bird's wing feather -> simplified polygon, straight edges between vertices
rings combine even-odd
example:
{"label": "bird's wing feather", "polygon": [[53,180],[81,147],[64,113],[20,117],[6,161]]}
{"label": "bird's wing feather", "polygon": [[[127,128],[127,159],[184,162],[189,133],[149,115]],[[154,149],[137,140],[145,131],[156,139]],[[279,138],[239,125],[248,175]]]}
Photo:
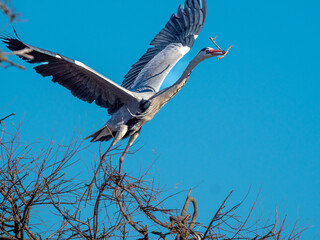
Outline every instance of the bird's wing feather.
{"label": "bird's wing feather", "polygon": [[175,63],[181,59],[190,49],[193,45],[204,24],[206,17],[206,0],[202,0],[202,6],[200,6],[199,0],[186,0],[183,8],[180,4],[177,14],[173,14],[168,22],[165,26],[155,37],[149,44],[154,47],[149,48],[145,54],[132,67],[125,77],[122,86],[133,91],[141,92],[146,91],[157,92],[159,89],[164,79]]}
{"label": "bird's wing feather", "polygon": [[30,63],[43,63],[33,68],[44,77],[48,76],[52,76],[52,81],[56,82],[70,90],[72,94],[80,99],[90,103],[94,102],[99,106],[107,108],[109,113],[111,114],[125,104],[140,100],[136,93],[130,91],[122,87],[80,62],[75,60],[70,59],[61,55],[38,48],[24,43],[16,38],[3,36],[1,38],[10,50],[14,51],[21,50],[25,48],[29,48],[33,51],[29,53],[34,59],[29,59],[24,57],[20,57]]}

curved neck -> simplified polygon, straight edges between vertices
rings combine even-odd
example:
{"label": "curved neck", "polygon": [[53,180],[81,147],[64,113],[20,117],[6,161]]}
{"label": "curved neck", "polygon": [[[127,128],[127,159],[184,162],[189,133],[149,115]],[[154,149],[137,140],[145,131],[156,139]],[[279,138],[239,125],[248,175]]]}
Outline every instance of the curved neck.
{"label": "curved neck", "polygon": [[185,85],[189,78],[191,73],[196,66],[202,61],[205,59],[198,55],[192,59],[179,79],[171,86],[162,90],[154,95],[150,100],[153,98],[158,98],[162,104],[161,103],[161,107],[166,103],[181,90],[181,88]]}

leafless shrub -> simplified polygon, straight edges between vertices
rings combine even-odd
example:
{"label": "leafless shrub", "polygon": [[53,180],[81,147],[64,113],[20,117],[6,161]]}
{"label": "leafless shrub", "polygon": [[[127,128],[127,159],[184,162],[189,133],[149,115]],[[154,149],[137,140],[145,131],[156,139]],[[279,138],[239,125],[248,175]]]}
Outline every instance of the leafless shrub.
{"label": "leafless shrub", "polygon": [[[112,164],[112,158],[122,153],[118,147],[107,156],[100,153],[101,158],[85,160],[95,163],[92,172],[93,176],[84,178],[80,173],[74,176],[70,174],[77,165],[82,164],[78,157],[85,148],[79,137],[75,137],[67,146],[56,144],[51,141],[45,143],[40,140],[32,144],[25,144],[19,139],[20,126],[7,128],[5,122],[10,119],[4,117],[0,126],[0,160],[2,168],[0,170],[0,239],[147,239],[261,239],[299,239],[303,230],[295,226],[292,231],[285,230],[285,220],[280,221],[276,215],[274,223],[268,224],[263,221],[253,222],[249,219],[257,206],[255,202],[247,217],[243,220],[235,213],[241,204],[227,208],[226,206],[232,192],[225,199],[209,223],[205,224],[197,220],[199,210],[211,212],[208,208],[202,210],[195,198],[191,196],[192,189],[188,194],[182,210],[166,208],[166,202],[174,196],[170,195],[165,197],[165,193],[147,170],[138,177],[120,174]],[[96,172],[101,162],[102,167]],[[190,203],[194,207],[189,210]]]}
{"label": "leafless shrub", "polygon": [[[0,50],[0,67],[5,68],[12,66],[20,69],[25,70],[25,67],[9,59],[9,56],[14,55],[16,55],[24,57],[29,59],[33,59],[33,57],[27,54],[33,50],[27,48],[19,51],[9,52],[2,52],[1,48]],[[1,12],[8,17],[9,21],[7,25],[7,26],[11,24],[13,22],[18,21],[18,17],[22,15],[21,14],[16,12],[13,8],[10,0],[0,0],[0,12]],[[6,27],[5,25],[4,28]]]}

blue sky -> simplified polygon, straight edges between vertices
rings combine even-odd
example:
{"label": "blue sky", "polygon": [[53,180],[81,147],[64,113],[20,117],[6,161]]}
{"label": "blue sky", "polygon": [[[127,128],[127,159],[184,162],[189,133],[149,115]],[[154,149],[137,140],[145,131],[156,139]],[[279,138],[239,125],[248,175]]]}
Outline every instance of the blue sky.
{"label": "blue sky", "polygon": [[[244,215],[261,188],[261,200],[260,209],[266,217],[274,215],[276,205],[280,213],[287,214],[288,222],[293,224],[298,216],[301,226],[314,226],[305,233],[303,239],[319,239],[320,221],[320,100],[319,45],[320,39],[318,1],[269,1],[237,0],[219,1],[208,0],[208,17],[204,28],[191,51],[172,72],[165,85],[172,83],[186,64],[202,47],[213,46],[208,37],[217,35],[218,44],[225,48],[234,45],[228,56],[222,60],[211,59],[202,63],[196,68],[187,84],[143,129],[135,148],[143,147],[136,155],[127,156],[123,167],[130,173],[135,173],[138,165],[146,166],[156,157],[155,168],[163,185],[170,188],[179,182],[179,191],[197,186],[192,194],[198,199],[201,213],[198,220],[207,222],[229,192],[235,190],[231,203],[239,202],[251,187],[247,204],[239,212]],[[24,21],[15,25],[20,37],[29,44],[53,51],[83,62],[97,71],[120,84],[128,70],[146,50],[151,40],[161,29],[183,0],[142,1],[90,1],[75,0],[63,1],[35,0],[31,2],[16,0],[13,4],[17,11],[22,12]],[[24,116],[22,134],[25,141],[33,141],[40,137],[48,139],[53,135],[57,142],[68,141],[78,127],[84,127],[83,138],[102,126],[108,118],[106,111],[94,104],[90,105],[75,98],[64,88],[35,73],[30,65],[25,64],[28,70],[22,71],[12,68],[0,71],[1,97],[1,108],[14,101],[9,107],[1,111],[1,115],[16,112],[14,121],[18,122]],[[0,15],[0,22],[5,23],[5,18]]]}

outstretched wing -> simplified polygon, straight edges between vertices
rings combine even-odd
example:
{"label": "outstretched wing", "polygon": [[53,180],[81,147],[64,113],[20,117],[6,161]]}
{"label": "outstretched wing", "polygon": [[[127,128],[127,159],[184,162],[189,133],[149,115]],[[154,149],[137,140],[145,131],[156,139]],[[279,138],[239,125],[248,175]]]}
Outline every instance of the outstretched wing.
{"label": "outstretched wing", "polygon": [[2,36],[1,38],[10,50],[15,51],[27,48],[33,49],[31,53],[29,53],[33,58],[32,60],[22,57],[20,57],[30,63],[43,63],[33,68],[44,77],[48,76],[52,76],[52,81],[56,82],[70,90],[73,95],[89,103],[95,102],[97,105],[108,109],[109,114],[111,114],[125,104],[128,104],[139,100],[136,94],[122,87],[78,61],[70,59],[59,54],[57,54],[26,44],[15,38]]}
{"label": "outstretched wing", "polygon": [[165,26],[150,43],[153,47],[149,48],[145,54],[132,67],[125,77],[122,86],[132,91],[141,92],[155,92],[159,91],[161,84],[173,66],[187,53],[193,45],[204,24],[206,17],[206,0],[202,0],[202,6],[200,6],[199,0],[186,0],[184,6],[180,5],[178,9],[177,14],[173,14],[168,22]]}

